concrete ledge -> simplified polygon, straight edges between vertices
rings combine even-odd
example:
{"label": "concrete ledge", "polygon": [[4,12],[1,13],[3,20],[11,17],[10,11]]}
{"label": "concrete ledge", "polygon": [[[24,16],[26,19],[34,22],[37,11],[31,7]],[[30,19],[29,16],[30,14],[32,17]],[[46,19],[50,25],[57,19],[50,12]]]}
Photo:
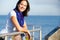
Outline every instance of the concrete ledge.
{"label": "concrete ledge", "polygon": [[60,40],[60,27],[57,27],[54,29],[49,33],[45,36],[45,40]]}

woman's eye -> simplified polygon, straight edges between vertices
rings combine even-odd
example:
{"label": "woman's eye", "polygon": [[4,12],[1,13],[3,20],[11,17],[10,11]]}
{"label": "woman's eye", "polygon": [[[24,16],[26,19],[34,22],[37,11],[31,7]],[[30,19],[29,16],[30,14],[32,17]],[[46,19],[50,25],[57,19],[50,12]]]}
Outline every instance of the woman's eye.
{"label": "woman's eye", "polygon": [[21,5],[23,5],[22,3]]}

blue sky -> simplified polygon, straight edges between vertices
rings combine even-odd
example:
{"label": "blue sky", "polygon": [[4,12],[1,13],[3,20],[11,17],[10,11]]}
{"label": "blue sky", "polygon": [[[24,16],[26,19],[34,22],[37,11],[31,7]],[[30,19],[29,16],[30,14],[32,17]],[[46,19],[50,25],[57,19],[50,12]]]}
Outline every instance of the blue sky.
{"label": "blue sky", "polygon": [[[60,16],[60,11],[59,13],[60,7],[60,0],[29,0],[30,5],[31,9],[30,10],[29,15],[51,15]],[[18,0],[1,0],[0,3],[0,15],[7,15],[15,6]]]}

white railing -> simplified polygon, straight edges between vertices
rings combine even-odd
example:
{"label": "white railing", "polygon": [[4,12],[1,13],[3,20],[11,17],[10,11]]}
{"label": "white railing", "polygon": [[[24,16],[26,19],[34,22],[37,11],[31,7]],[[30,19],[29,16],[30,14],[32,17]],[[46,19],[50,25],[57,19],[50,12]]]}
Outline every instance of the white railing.
{"label": "white railing", "polygon": [[[8,33],[0,34],[0,37],[5,37],[5,40],[7,40],[7,36],[12,36],[18,34],[22,34],[24,32],[15,32],[11,33]],[[33,40],[34,40],[34,32],[35,32],[39,31],[40,32],[39,36],[40,34],[39,38],[40,36],[40,40],[42,40],[42,33],[41,29],[34,29],[34,25],[33,28],[33,30],[28,30],[31,32],[33,32]]]}

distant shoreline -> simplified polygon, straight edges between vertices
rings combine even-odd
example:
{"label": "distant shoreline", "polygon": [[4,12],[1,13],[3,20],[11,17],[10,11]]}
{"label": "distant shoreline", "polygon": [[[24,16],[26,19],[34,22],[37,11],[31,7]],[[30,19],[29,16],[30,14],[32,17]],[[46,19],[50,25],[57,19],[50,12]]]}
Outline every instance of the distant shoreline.
{"label": "distant shoreline", "polygon": [[[53,16],[51,17],[56,16],[57,16],[59,15],[27,15],[30,16]],[[1,16],[8,16],[6,15],[0,15]],[[59,16],[59,17],[60,17],[60,16]]]}

